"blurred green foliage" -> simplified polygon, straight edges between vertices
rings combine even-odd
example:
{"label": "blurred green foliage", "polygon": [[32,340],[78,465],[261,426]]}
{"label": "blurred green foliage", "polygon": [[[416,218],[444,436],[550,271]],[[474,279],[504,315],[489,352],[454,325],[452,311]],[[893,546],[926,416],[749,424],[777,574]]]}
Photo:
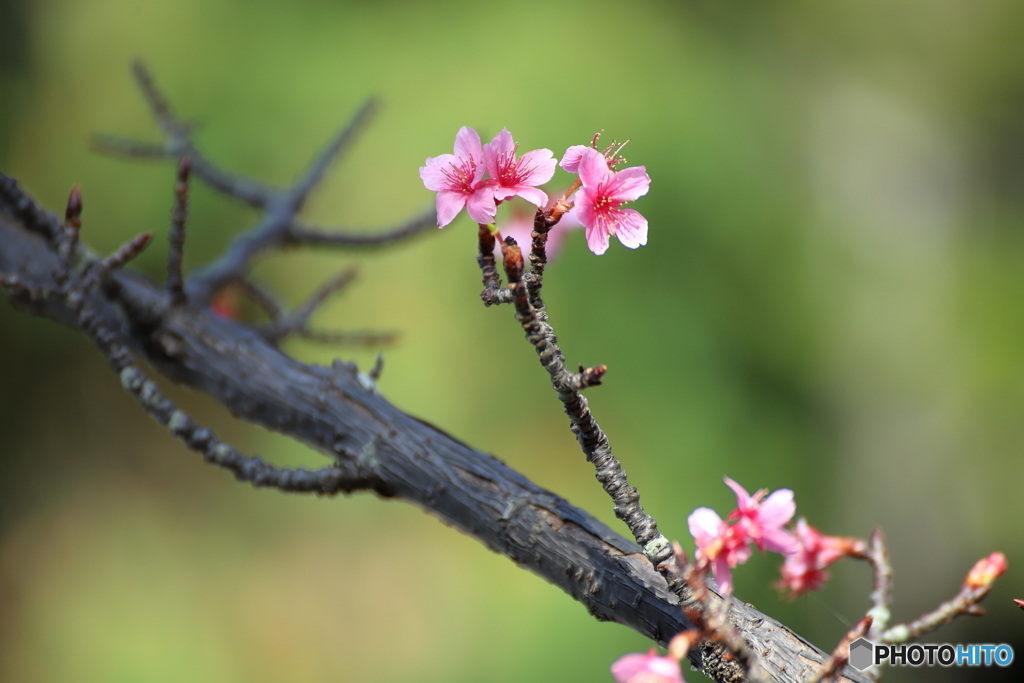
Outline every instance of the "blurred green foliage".
{"label": "blurred green foliage", "polygon": [[[609,364],[606,384],[590,393],[593,408],[664,533],[687,544],[686,515],[700,504],[726,512],[734,501],[720,479],[727,473],[748,488],[794,488],[799,512],[827,533],[867,536],[875,526],[886,530],[896,568],[896,619],[912,619],[952,595],[975,559],[998,548],[1012,565],[988,601],[989,617],[956,623],[934,641],[1016,643],[1022,616],[1008,599],[1024,596],[1020,577],[1024,418],[1024,4],[1011,0],[902,0],[854,2],[587,1],[502,4],[404,1],[131,3],[112,0],[17,2],[0,2],[0,167],[55,210],[75,182],[84,188],[84,239],[101,252],[168,223],[174,165],[117,161],[89,151],[89,135],[102,130],[155,140],[156,130],[126,71],[131,58],[143,57],[178,112],[196,123],[197,143],[225,167],[272,182],[287,182],[367,95],[380,96],[385,109],[310,201],[307,219],[330,226],[385,226],[431,202],[416,173],[425,157],[449,152],[458,126],[473,125],[486,139],[506,125],[525,149],[583,144],[598,130],[629,143],[625,157],[649,170],[653,189],[634,206],[651,221],[649,246],[594,257],[575,233],[545,282],[550,311],[570,363]],[[0,681],[602,681],[615,657],[648,644],[622,627],[597,623],[562,593],[408,506],[367,497],[315,500],[251,490],[203,464],[140,413],[82,336],[13,311],[5,301],[0,312]],[[397,405],[506,460],[538,482],[616,524],[510,311],[481,307],[472,227],[464,217],[450,227],[387,253],[268,255],[256,272],[294,303],[344,265],[360,263],[361,278],[316,318],[322,328],[400,329],[401,342],[386,354],[382,391]],[[737,574],[737,593],[827,649],[867,608],[867,568],[841,565],[822,595],[790,604],[770,589],[779,560],[757,557]],[[186,266],[205,263],[254,218],[251,212],[197,185],[193,193]],[[178,391],[187,409],[243,449],[286,463],[323,463],[297,443],[236,423],[208,398]],[[1003,671],[891,670],[886,681],[992,679]],[[304,360],[327,363],[338,354],[371,365],[375,351],[324,348],[295,342],[286,349]],[[138,266],[160,279],[166,243],[157,239]]]}

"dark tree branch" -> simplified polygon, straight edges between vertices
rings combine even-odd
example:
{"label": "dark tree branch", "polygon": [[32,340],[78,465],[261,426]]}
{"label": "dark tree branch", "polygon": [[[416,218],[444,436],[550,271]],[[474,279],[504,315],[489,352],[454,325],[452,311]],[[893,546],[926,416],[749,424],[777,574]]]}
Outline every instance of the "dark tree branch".
{"label": "dark tree branch", "polygon": [[[170,306],[165,290],[129,271],[115,270],[108,277],[106,285],[87,294],[84,304],[94,311],[98,325],[117,332],[134,351],[165,376],[211,395],[241,418],[291,436],[332,457],[342,472],[357,472],[380,496],[399,498],[418,505],[566,591],[598,619],[619,622],[663,645],[688,625],[676,598],[636,545],[548,490],[542,489],[505,464],[398,410],[379,394],[372,379],[350,364],[338,361],[331,367],[307,365],[285,355],[255,331],[218,316],[199,305]],[[0,173],[0,271],[7,276],[5,288],[15,306],[83,330],[79,316],[64,300],[30,295],[57,287],[52,275],[62,228],[56,217],[38,207],[12,179]],[[825,654],[771,618],[736,600],[729,617],[760,659],[771,680],[797,682],[827,661]],[[716,680],[728,680],[729,662],[700,661],[699,666]],[[847,668],[846,679],[866,683],[869,679]]]}
{"label": "dark tree branch", "polygon": [[[114,255],[103,260],[77,243],[77,209],[69,206],[67,231],[57,218],[39,207],[12,179],[0,173],[0,284],[15,305],[84,332],[105,354],[124,385],[153,417],[205,458],[255,485],[307,492],[368,491],[414,503],[566,591],[597,619],[620,622],[662,645],[690,625],[677,596],[636,545],[548,490],[542,489],[500,461],[393,407],[376,390],[379,362],[369,376],[352,364],[336,360],[331,367],[304,364],[284,354],[259,331],[215,315],[207,304],[229,282],[245,282],[253,257],[264,249],[303,244],[370,246],[394,242],[436,223],[427,213],[379,236],[347,235],[327,237],[296,222],[299,209],[334,157],[344,149],[373,107],[367,102],[290,187],[275,188],[218,170],[191,146],[188,127],[175,118],[143,66],[135,64],[134,72],[165,137],[163,158],[190,160],[192,175],[264,211],[255,227],[237,237],[218,260],[194,272],[181,284],[186,298],[175,297],[178,286],[161,287],[119,267],[145,245],[146,237],[139,237]],[[281,470],[236,452],[171,405],[131,359],[134,353],[167,378],[207,393],[240,418],[299,440],[333,458],[333,466],[314,472]],[[827,656],[777,622],[736,600],[727,617],[758,658],[769,680],[796,683],[821,668]],[[515,287],[501,288],[493,257],[494,237],[482,227],[480,253],[488,303],[514,302],[525,326],[540,334],[538,350],[558,355],[539,295],[546,225],[535,224],[533,273],[512,277]],[[592,445],[600,475],[606,468],[600,436],[585,419],[586,405],[578,391],[599,381],[603,368],[571,373],[563,369],[552,374],[553,384],[577,419],[581,443]],[[690,653],[693,663],[719,682],[743,680],[734,662],[704,647]],[[636,520],[633,508],[624,511],[652,557],[668,562],[673,554],[650,520]],[[116,152],[159,157],[154,146],[117,143]],[[867,683],[868,678],[847,668],[847,680]],[[709,607],[721,611],[720,598],[712,592]],[[631,495],[624,484],[613,494]]]}

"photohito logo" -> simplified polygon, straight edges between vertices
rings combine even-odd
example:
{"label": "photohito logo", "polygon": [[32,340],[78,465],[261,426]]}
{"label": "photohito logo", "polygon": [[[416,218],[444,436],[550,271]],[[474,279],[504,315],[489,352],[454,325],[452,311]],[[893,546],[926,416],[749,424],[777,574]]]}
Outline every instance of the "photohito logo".
{"label": "photohito logo", "polygon": [[1006,644],[908,644],[877,645],[864,638],[859,638],[850,645],[849,660],[850,665],[859,670],[887,662],[893,666],[996,666],[1005,667],[1011,664],[1014,658],[1013,648]]}

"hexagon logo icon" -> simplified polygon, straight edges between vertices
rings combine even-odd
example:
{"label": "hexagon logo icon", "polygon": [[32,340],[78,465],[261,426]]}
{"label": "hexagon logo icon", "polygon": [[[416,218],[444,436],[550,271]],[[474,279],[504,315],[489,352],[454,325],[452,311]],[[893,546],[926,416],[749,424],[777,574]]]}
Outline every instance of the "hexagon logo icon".
{"label": "hexagon logo icon", "polygon": [[874,645],[865,638],[859,638],[850,644],[849,653],[849,664],[858,670],[862,671],[872,665]]}

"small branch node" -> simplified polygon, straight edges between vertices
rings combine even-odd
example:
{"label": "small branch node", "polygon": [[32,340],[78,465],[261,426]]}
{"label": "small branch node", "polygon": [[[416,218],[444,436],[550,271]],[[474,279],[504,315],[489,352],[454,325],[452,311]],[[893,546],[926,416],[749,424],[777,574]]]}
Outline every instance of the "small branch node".
{"label": "small branch node", "polygon": [[62,236],[57,249],[58,259],[52,270],[52,275],[58,287],[62,287],[67,283],[76,254],[81,226],[82,198],[80,189],[76,184],[70,191],[66,207]]}

